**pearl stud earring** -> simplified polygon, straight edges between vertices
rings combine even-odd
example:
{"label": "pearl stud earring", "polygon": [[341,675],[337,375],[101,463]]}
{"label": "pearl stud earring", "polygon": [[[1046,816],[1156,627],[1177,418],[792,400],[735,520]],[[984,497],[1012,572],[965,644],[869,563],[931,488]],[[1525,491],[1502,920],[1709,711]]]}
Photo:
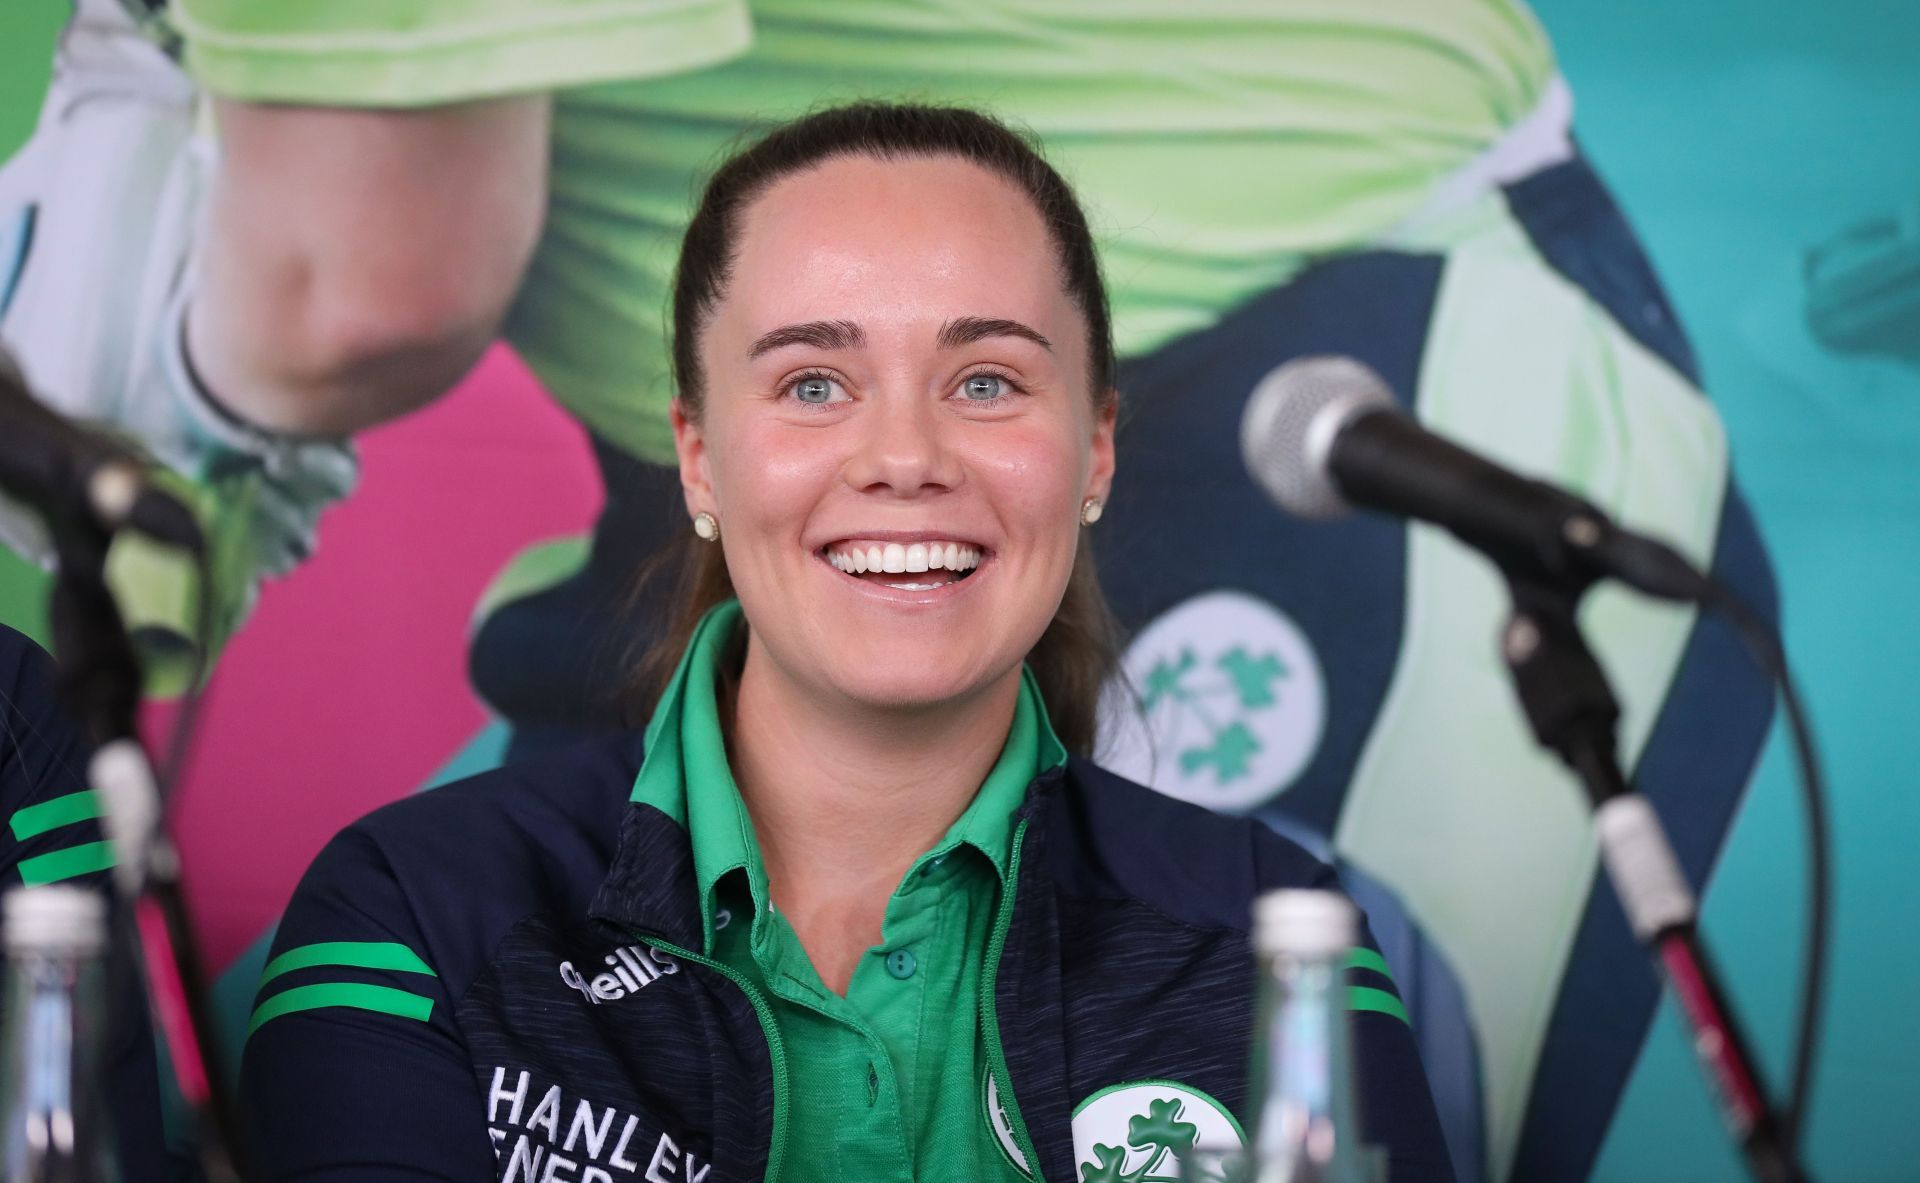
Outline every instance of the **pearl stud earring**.
{"label": "pearl stud earring", "polygon": [[1083,527],[1091,527],[1100,520],[1103,513],[1103,503],[1097,498],[1088,497],[1083,503],[1080,513],[1080,521]]}
{"label": "pearl stud earring", "polygon": [[695,515],[692,523],[695,534],[704,541],[711,542],[718,541],[720,534],[720,528],[717,519],[710,513],[703,511]]}

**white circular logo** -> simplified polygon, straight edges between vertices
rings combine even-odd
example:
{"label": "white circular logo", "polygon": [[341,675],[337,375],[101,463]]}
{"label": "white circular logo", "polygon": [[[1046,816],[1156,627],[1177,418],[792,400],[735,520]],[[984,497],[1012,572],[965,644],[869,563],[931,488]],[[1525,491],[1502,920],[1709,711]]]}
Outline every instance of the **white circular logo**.
{"label": "white circular logo", "polygon": [[1076,1108],[1072,1121],[1076,1168],[1083,1183],[1174,1183],[1180,1178],[1178,1158],[1186,1155],[1196,1146],[1212,1149],[1233,1149],[1245,1147],[1244,1131],[1225,1107],[1204,1092],[1169,1081],[1151,1081],[1111,1086],[1091,1095]]}
{"label": "white circular logo", "polygon": [[997,1084],[990,1068],[985,1072],[985,1089],[984,1106],[997,1142],[1011,1164],[1023,1174],[1031,1177],[1031,1168],[1013,1133],[1011,1119],[1000,1102]]}
{"label": "white circular logo", "polygon": [[1303,631],[1270,603],[1239,591],[1212,591],[1185,601],[1148,624],[1128,648],[1122,664],[1133,693],[1111,685],[1103,701],[1100,758],[1108,767],[1168,795],[1216,809],[1244,812],[1262,805],[1286,790],[1309,764],[1326,730],[1326,691],[1322,669]]}

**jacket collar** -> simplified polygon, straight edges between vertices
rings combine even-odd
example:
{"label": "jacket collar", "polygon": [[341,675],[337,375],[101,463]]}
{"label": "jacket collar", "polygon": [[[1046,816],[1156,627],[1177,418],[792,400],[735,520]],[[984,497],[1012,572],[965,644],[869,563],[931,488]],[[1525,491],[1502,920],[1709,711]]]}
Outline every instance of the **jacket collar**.
{"label": "jacket collar", "polygon": [[[715,929],[715,888],[724,875],[743,868],[757,913],[766,911],[767,883],[751,821],[728,766],[717,686],[729,641],[744,620],[737,600],[716,605],[700,622],[648,726],[642,767],[635,781],[614,860],[589,913],[619,927],[656,934],[685,949],[709,953]],[[921,861],[937,858],[964,842],[978,848],[1005,884],[1014,825],[1033,816],[1036,795],[1059,783],[1068,757],[1052,728],[1030,669],[1026,671],[1006,745],[972,804]]]}

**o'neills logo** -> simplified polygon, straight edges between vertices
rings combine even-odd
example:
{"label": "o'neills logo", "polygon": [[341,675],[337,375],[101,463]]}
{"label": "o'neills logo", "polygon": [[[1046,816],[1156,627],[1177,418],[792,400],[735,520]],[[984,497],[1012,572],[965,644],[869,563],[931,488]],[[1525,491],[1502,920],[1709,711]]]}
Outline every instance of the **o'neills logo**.
{"label": "o'neills logo", "polygon": [[580,992],[594,1005],[627,997],[664,976],[676,973],[680,967],[673,958],[648,946],[637,944],[618,948],[603,958],[610,971],[598,973],[590,978],[576,969],[571,961],[562,961],[558,968],[560,978],[568,986]]}

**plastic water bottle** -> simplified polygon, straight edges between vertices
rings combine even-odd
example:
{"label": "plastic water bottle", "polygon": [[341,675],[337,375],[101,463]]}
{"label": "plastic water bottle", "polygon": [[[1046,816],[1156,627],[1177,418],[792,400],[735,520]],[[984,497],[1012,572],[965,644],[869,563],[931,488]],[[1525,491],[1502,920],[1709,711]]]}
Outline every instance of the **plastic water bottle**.
{"label": "plastic water bottle", "polygon": [[1360,1146],[1352,1076],[1352,1057],[1344,972],[1358,929],[1356,908],[1343,896],[1326,891],[1281,890],[1256,900],[1254,942],[1260,973],[1260,998],[1256,1020],[1251,1093],[1254,1128],[1245,1178],[1251,1183],[1373,1183],[1377,1158]]}
{"label": "plastic water bottle", "polygon": [[0,1165],[6,1183],[115,1183],[118,1177],[101,1061],[106,1017],[104,980],[106,941],[105,900],[96,892],[70,886],[48,885],[13,889],[4,898],[4,942],[7,956],[4,1027],[0,1034]]}

